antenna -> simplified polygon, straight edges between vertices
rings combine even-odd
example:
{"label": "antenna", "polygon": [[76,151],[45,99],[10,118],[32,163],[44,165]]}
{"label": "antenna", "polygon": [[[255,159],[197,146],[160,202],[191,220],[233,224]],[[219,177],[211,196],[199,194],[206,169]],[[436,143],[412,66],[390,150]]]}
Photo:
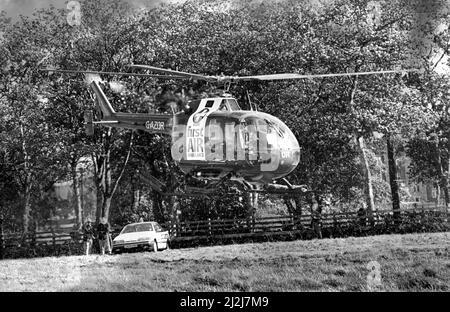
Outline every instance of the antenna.
{"label": "antenna", "polygon": [[229,93],[229,92],[231,85],[231,81],[227,82],[225,82],[225,92],[228,93]]}

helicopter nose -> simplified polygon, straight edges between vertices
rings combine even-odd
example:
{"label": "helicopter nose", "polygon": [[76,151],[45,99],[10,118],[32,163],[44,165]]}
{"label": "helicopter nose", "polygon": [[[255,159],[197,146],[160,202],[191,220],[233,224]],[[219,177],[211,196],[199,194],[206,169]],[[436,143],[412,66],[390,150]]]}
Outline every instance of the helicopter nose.
{"label": "helicopter nose", "polygon": [[292,131],[279,119],[271,115],[264,113],[259,113],[260,120],[257,124],[261,126],[258,130],[265,129],[260,132],[267,142],[267,148],[260,146],[260,152],[266,156],[266,159],[270,159],[270,161],[262,165],[260,170],[264,172],[264,179],[270,181],[278,179],[286,176],[294,170],[298,166],[300,159],[300,149],[298,141]]}
{"label": "helicopter nose", "polygon": [[283,129],[283,134],[279,135],[278,140],[278,144],[280,151],[280,159],[278,171],[284,176],[285,176],[292,172],[298,165],[300,161],[300,147],[298,142],[295,136],[289,128],[285,124],[280,121],[281,124],[279,124],[280,129]]}

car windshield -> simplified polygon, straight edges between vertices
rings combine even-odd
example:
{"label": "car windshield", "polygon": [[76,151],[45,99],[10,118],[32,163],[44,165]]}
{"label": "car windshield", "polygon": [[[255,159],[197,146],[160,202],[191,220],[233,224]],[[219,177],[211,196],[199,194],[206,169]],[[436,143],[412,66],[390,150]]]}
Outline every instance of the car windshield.
{"label": "car windshield", "polygon": [[136,227],[136,232],[142,232],[149,231],[153,231],[153,228],[151,223],[143,223],[141,224],[137,224]]}
{"label": "car windshield", "polygon": [[135,226],[133,225],[128,225],[126,226],[125,226],[121,233],[122,234],[130,233],[135,232],[136,232]]}
{"label": "car windshield", "polygon": [[157,223],[154,224],[155,230],[157,232],[161,232],[165,230]]}

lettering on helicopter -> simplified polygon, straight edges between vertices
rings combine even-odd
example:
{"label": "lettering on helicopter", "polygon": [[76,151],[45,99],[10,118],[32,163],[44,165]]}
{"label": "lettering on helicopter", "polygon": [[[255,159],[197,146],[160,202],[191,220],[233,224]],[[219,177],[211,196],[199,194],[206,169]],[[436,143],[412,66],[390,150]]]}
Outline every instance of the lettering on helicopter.
{"label": "lettering on helicopter", "polygon": [[165,123],[162,121],[147,121],[145,124],[145,128],[149,130],[162,131],[165,129]]}
{"label": "lettering on helicopter", "polygon": [[186,160],[206,160],[205,145],[206,122],[208,115],[217,110],[221,102],[221,99],[216,99],[212,100],[204,99],[200,103],[195,113],[190,116],[187,124],[186,139]]}

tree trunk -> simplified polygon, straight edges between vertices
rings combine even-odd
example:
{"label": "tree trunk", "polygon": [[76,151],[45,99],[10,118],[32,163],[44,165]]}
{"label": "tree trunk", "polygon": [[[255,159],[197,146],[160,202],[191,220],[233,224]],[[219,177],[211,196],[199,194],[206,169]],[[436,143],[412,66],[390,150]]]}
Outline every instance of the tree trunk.
{"label": "tree trunk", "polygon": [[94,171],[94,178],[96,198],[95,205],[95,222],[97,225],[100,221],[101,216],[102,212],[103,192],[102,178],[103,174],[103,172],[102,174],[103,168],[101,156],[95,155],[97,154],[92,154],[91,156],[94,166],[93,165]]}
{"label": "tree trunk", "polygon": [[99,223],[102,216],[102,212],[103,200],[102,192],[97,188],[97,194],[96,207],[95,212],[96,210],[96,221],[94,221],[98,224]]}
{"label": "tree trunk", "polygon": [[317,203],[317,207],[316,211],[320,214],[322,213],[323,209],[323,199],[320,195],[316,194],[315,195],[315,199]]}
{"label": "tree trunk", "polygon": [[367,212],[370,219],[372,219],[373,215],[374,207],[374,201],[373,188],[370,169],[369,164],[366,153],[365,146],[364,138],[360,135],[357,139],[357,144],[360,156],[364,180],[364,188],[365,200],[367,208]]}
{"label": "tree trunk", "polygon": [[104,173],[103,177],[103,191],[102,214],[102,218],[109,220],[109,214],[111,201],[113,194],[112,178],[111,167],[111,158],[110,160],[111,152],[110,143],[111,137],[110,132],[107,138],[106,151],[104,161],[104,166],[105,170],[102,172]]}
{"label": "tree trunk", "polygon": [[289,195],[284,196],[283,198],[284,202],[287,207],[289,213],[294,216],[301,216],[302,214],[302,212],[301,199],[299,195],[295,194],[292,199]]}
{"label": "tree trunk", "polygon": [[[366,153],[364,139],[361,135],[357,134],[355,136],[359,152],[364,180],[364,186],[365,200],[367,208],[367,213],[370,221],[374,220],[373,219],[373,212],[375,208],[374,201],[373,189],[371,175],[369,164]],[[353,81],[351,91],[350,90],[349,102],[350,110],[354,113],[354,100],[357,89],[358,82],[358,78],[356,76]]]}
{"label": "tree trunk", "polygon": [[132,207],[134,211],[137,211],[138,207],[139,209],[140,199],[140,191],[139,189],[135,189],[133,192],[133,200]]}
{"label": "tree trunk", "polygon": [[179,203],[176,197],[177,196],[170,196],[170,200],[171,218],[170,222],[171,224],[171,233],[177,233],[177,230],[179,226],[179,220],[178,215]]}
{"label": "tree trunk", "polygon": [[23,192],[22,196],[24,201],[23,212],[23,234],[27,234],[29,230],[29,223],[31,208],[31,180],[32,178],[30,170],[30,162],[29,164],[30,159],[27,148],[25,137],[24,128],[22,124],[20,124],[21,137],[22,141],[22,150],[24,161],[24,167],[25,177],[23,187]]}
{"label": "tree trunk", "polygon": [[111,203],[112,198],[110,197],[106,197],[103,199],[102,208],[102,218],[109,220],[109,216]]}
{"label": "tree trunk", "polygon": [[310,209],[310,213],[312,214],[314,210],[318,208],[317,201],[315,199],[315,193],[311,191],[309,191],[306,195],[306,200],[308,204]]}
{"label": "tree trunk", "polygon": [[388,168],[389,166],[389,179],[391,191],[392,206],[395,220],[398,220],[400,213],[400,204],[399,189],[397,179],[397,170],[395,158],[395,153],[392,138],[389,133],[386,138],[387,144]]}
{"label": "tree trunk", "polygon": [[296,214],[296,210],[294,205],[289,197],[290,196],[284,196],[284,198],[283,199],[286,206],[290,215],[294,216]]}
{"label": "tree trunk", "polygon": [[439,183],[436,183],[436,207],[437,209],[440,205],[440,199],[441,193]]}
{"label": "tree trunk", "polygon": [[27,185],[24,192],[23,197],[24,201],[23,220],[23,233],[26,234],[29,232],[29,226],[31,207],[31,186]]}
{"label": "tree trunk", "polygon": [[110,128],[105,136],[103,156],[98,157],[94,157],[95,161],[94,163],[96,168],[97,183],[96,183],[98,195],[97,198],[101,200],[101,205],[97,206],[97,223],[100,217],[109,220],[111,201],[117,189],[119,183],[124,173],[127,164],[131,155],[133,136],[133,132],[131,132],[127,155],[120,172],[115,182],[112,182],[111,163],[111,141],[112,137],[111,130]]}
{"label": "tree trunk", "polygon": [[72,177],[73,189],[75,200],[75,212],[77,228],[81,230],[82,224],[82,212],[81,195],[78,177],[76,169],[77,165],[77,161],[75,160],[71,162],[71,169]]}
{"label": "tree trunk", "polygon": [[445,174],[442,174],[440,180],[440,186],[443,192],[444,196],[444,203],[446,208],[448,208],[450,199],[449,196],[448,184],[448,180]]}
{"label": "tree trunk", "polygon": [[248,191],[246,195],[247,213],[249,224],[249,226],[252,232],[253,232],[255,224],[255,216],[258,206],[258,201],[259,197],[257,192]]}
{"label": "tree trunk", "polygon": [[445,207],[448,208],[449,203],[450,199],[449,196],[449,192],[448,179],[445,170],[444,170],[440,151],[439,146],[439,142],[440,141],[436,140],[435,148],[436,150],[436,159],[439,176],[440,180],[439,181],[440,188],[444,195]]}
{"label": "tree trunk", "polygon": [[153,205],[153,211],[152,211],[154,219],[158,222],[164,223],[164,214],[163,197],[161,194],[156,191],[152,191]]}
{"label": "tree trunk", "polygon": [[296,210],[296,214],[299,216],[303,215],[302,214],[302,204],[301,199],[299,195],[294,195],[294,199]]}

